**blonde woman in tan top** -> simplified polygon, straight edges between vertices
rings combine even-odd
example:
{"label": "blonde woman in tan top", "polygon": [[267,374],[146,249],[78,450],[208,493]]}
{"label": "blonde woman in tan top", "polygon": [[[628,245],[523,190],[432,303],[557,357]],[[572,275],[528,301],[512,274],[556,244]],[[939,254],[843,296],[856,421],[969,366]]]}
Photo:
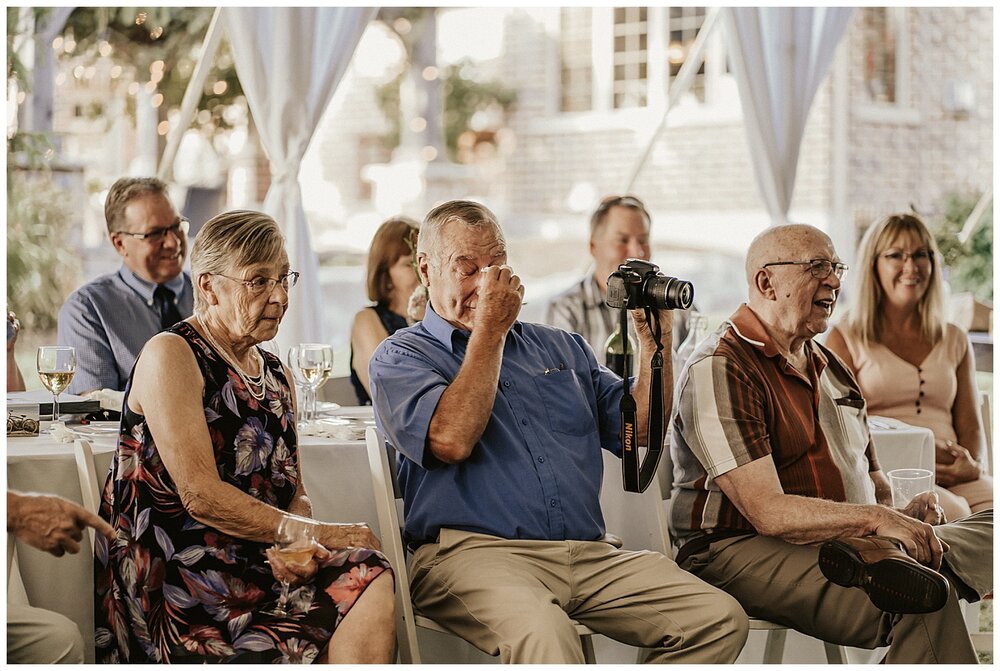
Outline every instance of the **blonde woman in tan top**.
{"label": "blonde woman in tan top", "polygon": [[858,256],[857,301],[844,322],[832,330],[826,345],[843,359],[854,372],[868,404],[868,414],[891,417],[907,423],[931,429],[935,434],[937,490],[949,521],[993,506],[993,479],[983,472],[979,459],[983,444],[973,357],[966,333],[957,325],[945,322],[939,266],[940,259],[934,238],[920,219],[907,213],[885,217],[869,229],[862,240]]}

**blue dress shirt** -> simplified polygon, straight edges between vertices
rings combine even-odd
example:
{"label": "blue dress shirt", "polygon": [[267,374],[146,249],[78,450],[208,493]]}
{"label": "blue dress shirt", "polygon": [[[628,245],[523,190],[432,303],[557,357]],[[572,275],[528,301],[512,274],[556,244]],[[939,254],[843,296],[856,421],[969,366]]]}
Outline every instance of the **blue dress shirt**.
{"label": "blue dress shirt", "polygon": [[[76,348],[77,370],[68,390],[71,394],[106,388],[123,391],[134,364],[144,344],[161,329],[159,310],[153,295],[156,285],[139,277],[124,264],[116,273],[104,275],[82,286],[69,296],[60,310],[58,324],[58,344]],[[175,302],[183,319],[189,317],[193,310],[193,292],[189,273],[183,272],[179,276],[164,284],[175,293]]]}
{"label": "blue dress shirt", "polygon": [[429,305],[423,322],[390,335],[374,353],[369,367],[376,424],[400,454],[399,478],[405,505],[405,535],[409,543],[435,540],[442,526],[512,539],[557,540],[594,540],[604,536],[605,526],[598,498],[603,474],[601,447],[619,455],[619,403],[623,393],[621,379],[597,362],[591,349],[580,336],[544,325],[516,322],[507,334],[494,406],[484,434],[466,461],[451,465],[438,461],[426,447],[429,424],[442,394],[459,372],[470,333],[447,324]]}

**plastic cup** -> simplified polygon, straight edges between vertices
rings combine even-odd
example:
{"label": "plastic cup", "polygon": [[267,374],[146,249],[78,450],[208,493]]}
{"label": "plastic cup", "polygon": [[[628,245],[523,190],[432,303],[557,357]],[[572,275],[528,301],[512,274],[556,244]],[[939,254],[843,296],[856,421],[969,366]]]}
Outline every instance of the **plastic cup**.
{"label": "plastic cup", "polygon": [[933,489],[934,483],[934,473],[925,469],[894,469],[888,473],[891,489],[893,507],[899,510],[903,509],[918,495]]}

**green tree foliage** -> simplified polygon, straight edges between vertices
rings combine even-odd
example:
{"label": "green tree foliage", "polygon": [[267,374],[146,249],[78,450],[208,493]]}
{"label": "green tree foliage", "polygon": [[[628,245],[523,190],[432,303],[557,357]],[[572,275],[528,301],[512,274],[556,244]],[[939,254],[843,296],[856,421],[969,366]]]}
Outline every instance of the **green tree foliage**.
{"label": "green tree foliage", "polygon": [[[450,158],[455,161],[458,150],[458,138],[470,128],[470,121],[475,113],[499,105],[506,113],[516,101],[516,92],[497,81],[480,81],[464,76],[475,66],[466,62],[448,66],[442,79],[442,86],[444,98],[443,117],[445,143]],[[405,71],[392,81],[378,88],[376,94],[379,107],[390,123],[390,129],[383,138],[386,147],[391,150],[399,145],[401,120],[399,91],[401,82],[406,75]]]}
{"label": "green tree foliage", "polygon": [[[111,46],[110,58],[123,67],[131,69],[131,79],[143,83],[150,80],[150,66],[156,61],[164,62],[163,77],[157,84],[157,91],[165,97],[160,109],[163,117],[170,108],[180,105],[201,51],[201,46],[216,8],[210,7],[158,7],[152,8],[130,7],[115,8],[101,7],[79,7],[72,12],[64,29],[64,36],[72,35],[77,45],[73,54],[93,53],[96,60],[104,42]],[[224,43],[206,80],[206,88],[198,104],[198,110],[208,110],[212,116],[203,125],[217,130],[228,127],[222,112],[243,94],[231,55]],[[223,92],[215,93],[211,88],[218,80],[227,83]]]}
{"label": "green tree foliage", "polygon": [[958,240],[959,233],[979,199],[981,194],[966,195],[954,193],[947,196],[943,214],[932,227],[945,264],[950,270],[949,280],[953,292],[971,292],[980,299],[993,301],[993,228],[992,205],[986,211],[981,222],[965,245]]}

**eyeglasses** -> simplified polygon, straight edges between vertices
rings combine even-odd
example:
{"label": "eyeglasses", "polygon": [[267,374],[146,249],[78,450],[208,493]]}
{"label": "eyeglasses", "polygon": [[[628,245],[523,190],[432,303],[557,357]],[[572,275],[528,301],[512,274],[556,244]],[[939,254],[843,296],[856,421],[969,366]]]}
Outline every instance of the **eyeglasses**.
{"label": "eyeglasses", "polygon": [[217,273],[211,273],[243,284],[251,295],[256,296],[260,295],[264,293],[270,294],[279,283],[286,292],[297,284],[300,273],[295,271],[289,271],[288,273],[277,278],[257,277],[250,279],[235,278]]}
{"label": "eyeglasses", "polygon": [[168,234],[172,234],[179,238],[181,234],[186,235],[190,227],[190,221],[184,218],[180,218],[172,225],[167,227],[159,228],[143,233],[136,233],[125,231],[116,231],[116,233],[134,238],[140,240],[144,240],[152,244],[157,244],[163,241]]}
{"label": "eyeglasses", "polygon": [[825,259],[813,259],[806,261],[796,261],[774,262],[765,264],[761,267],[766,268],[772,266],[797,265],[805,265],[814,278],[819,279],[826,279],[833,272],[838,279],[842,279],[844,274],[850,267],[842,262],[835,262]]}
{"label": "eyeglasses", "polygon": [[920,264],[925,263],[930,263],[934,257],[928,249],[920,249],[913,252],[896,251],[892,251],[881,254],[882,258],[894,265],[901,266],[909,259],[913,259],[914,263]]}

